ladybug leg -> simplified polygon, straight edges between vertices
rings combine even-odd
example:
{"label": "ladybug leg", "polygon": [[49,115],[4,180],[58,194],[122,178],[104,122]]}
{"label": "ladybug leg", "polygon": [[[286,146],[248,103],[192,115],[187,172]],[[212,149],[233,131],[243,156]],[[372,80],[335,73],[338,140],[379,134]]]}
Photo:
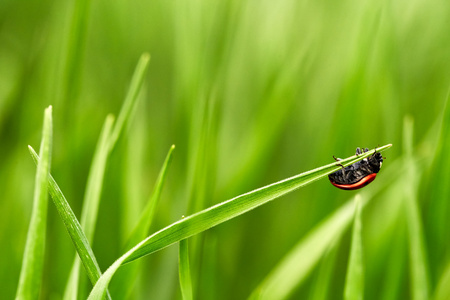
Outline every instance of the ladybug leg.
{"label": "ladybug leg", "polygon": [[370,150],[367,148],[365,148],[364,152],[368,152]]}
{"label": "ladybug leg", "polygon": [[356,156],[360,155],[361,154],[362,154],[360,147],[357,147],[356,150]]}
{"label": "ladybug leg", "polygon": [[342,164],[338,163],[340,164],[336,164],[342,167],[342,173],[344,177],[346,177],[345,168]]}
{"label": "ladybug leg", "polygon": [[[337,165],[341,166],[342,168],[342,173],[345,178],[345,168],[342,164],[338,163]],[[333,155],[333,157],[336,161],[340,161],[343,159],[337,158]]]}

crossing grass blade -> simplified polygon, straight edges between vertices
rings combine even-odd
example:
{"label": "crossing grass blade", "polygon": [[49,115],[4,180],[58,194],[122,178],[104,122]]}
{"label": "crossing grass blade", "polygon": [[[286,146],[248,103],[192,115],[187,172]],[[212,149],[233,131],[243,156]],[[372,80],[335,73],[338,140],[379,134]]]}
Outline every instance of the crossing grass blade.
{"label": "crossing grass blade", "polygon": [[[127,263],[162,249],[172,244],[202,232],[208,229],[240,215],[268,202],[324,177],[342,168],[335,162],[310,171],[302,173],[244,194],[218,204],[182,219],[164,228],[150,236],[138,244],[114,262],[102,276],[96,284],[88,299],[101,299],[111,279],[117,270],[122,264]],[[352,156],[338,162],[344,166],[348,166],[369,156],[375,153],[375,149],[358,156]],[[389,144],[382,147],[377,148],[376,151],[383,151],[393,145]]]}
{"label": "crossing grass blade", "polygon": [[357,195],[355,199],[355,213],[352,234],[352,240],[349,263],[348,265],[344,295],[344,299],[349,300],[360,300],[364,299],[364,274],[363,253],[361,233],[362,229],[361,212],[361,196]]}
{"label": "crossing grass blade", "polygon": [[192,300],[193,298],[192,285],[189,262],[188,239],[184,239],[179,242],[179,276],[181,291],[182,296],[183,300]]}
{"label": "crossing grass blade", "polygon": [[[79,222],[58,185],[51,175],[49,173],[48,182],[48,188],[55,207],[59,214],[71,239],[82,262],[88,276],[93,286],[101,275],[101,271],[91,247],[86,236],[85,235]],[[40,161],[39,157],[32,147],[29,146],[30,154],[37,165]]]}
{"label": "crossing grass blade", "polygon": [[[88,242],[91,243],[94,234],[96,219],[100,198],[104,173],[109,152],[109,140],[114,120],[113,116],[109,115],[106,119],[97,145],[88,179],[84,200],[85,206],[82,212],[81,221],[81,225]],[[75,256],[64,294],[64,299],[71,299],[76,300],[78,297],[78,291],[80,271],[80,264],[79,257]]]}
{"label": "crossing grass blade", "polygon": [[42,137],[40,147],[40,154],[43,159],[37,164],[37,169],[36,173],[32,213],[28,231],[20,276],[16,299],[38,299],[40,292],[45,253],[46,228],[47,222],[48,190],[48,176],[51,164],[52,134],[52,107],[50,106],[45,110],[44,117],[44,121]]}

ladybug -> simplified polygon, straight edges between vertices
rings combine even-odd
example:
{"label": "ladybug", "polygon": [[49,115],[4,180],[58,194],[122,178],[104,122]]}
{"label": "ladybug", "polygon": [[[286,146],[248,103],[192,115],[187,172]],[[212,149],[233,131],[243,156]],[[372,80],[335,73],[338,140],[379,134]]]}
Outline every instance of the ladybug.
{"label": "ladybug", "polygon": [[[343,170],[339,170],[333,173],[328,175],[331,184],[338,188],[345,190],[354,190],[359,189],[367,185],[374,180],[382,165],[383,159],[382,155],[375,149],[375,153],[372,155],[364,159],[344,168],[341,164]],[[356,156],[362,154],[361,149],[358,147],[356,150]],[[369,149],[365,147],[364,153],[369,151]],[[340,161],[341,159],[333,157],[336,161]]]}

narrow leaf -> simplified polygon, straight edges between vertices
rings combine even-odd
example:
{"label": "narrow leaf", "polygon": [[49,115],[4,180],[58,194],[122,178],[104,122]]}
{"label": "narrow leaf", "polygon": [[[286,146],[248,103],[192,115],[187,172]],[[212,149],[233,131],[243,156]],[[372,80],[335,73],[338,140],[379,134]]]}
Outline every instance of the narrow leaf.
{"label": "narrow leaf", "polygon": [[[148,237],[126,253],[110,266],[97,283],[91,293],[88,299],[101,299],[112,277],[121,264],[129,262],[141,257],[162,249],[174,243],[204,231],[210,228],[240,215],[272,200],[278,198],[303,186],[320,179],[342,168],[335,162],[272,184],[241,195],[229,200],[223,202],[176,222]],[[340,161],[338,163],[347,166],[365,158],[373,154],[376,150],[372,150],[358,156],[353,156]],[[393,145],[389,144],[377,149],[377,151],[383,151]]]}
{"label": "narrow leaf", "polygon": [[253,299],[285,299],[293,292],[294,288],[300,284],[312,270],[332,243],[343,234],[350,225],[354,211],[354,205],[352,201],[348,201],[345,205],[338,210],[325,220],[298,243],[282,261],[272,271],[253,293],[250,298]]}
{"label": "narrow leaf", "polygon": [[[95,227],[102,188],[102,186],[106,164],[109,152],[109,140],[114,120],[114,116],[110,115],[105,120],[96,149],[88,178],[83,205],[81,220],[81,226],[88,242],[91,243],[94,235]],[[64,295],[64,299],[71,299],[76,300],[78,297],[78,293],[80,266],[80,262],[78,256],[75,256]]]}
{"label": "narrow leaf", "polygon": [[436,290],[434,297],[435,300],[446,300],[450,299],[450,263],[448,263],[443,273],[440,277]]}
{"label": "narrow leaf", "polygon": [[[336,239],[339,239],[349,226],[354,215],[354,204],[350,201],[330,216],[317,226],[306,236],[300,241],[293,248],[276,266],[252,293],[249,299],[267,299],[271,300],[288,298],[295,290],[302,283],[317,264],[326,251],[335,244]],[[384,176],[389,175],[388,180],[380,181],[370,189],[366,189],[361,192],[362,196],[361,207],[364,208],[371,198],[389,182],[390,182],[399,176],[397,172],[401,165],[397,162],[391,162],[389,170],[384,171]]]}
{"label": "narrow leaf", "polygon": [[428,271],[423,228],[419,209],[417,192],[418,193],[419,178],[420,174],[412,155],[413,151],[413,121],[409,118],[405,118],[404,123],[404,142],[406,170],[405,185],[404,184],[405,192],[406,218],[407,222],[409,240],[410,260],[411,293],[414,300],[429,299],[430,292]]}
{"label": "narrow leaf", "polygon": [[136,67],[126,96],[123,104],[112,133],[110,139],[110,149],[112,149],[117,141],[124,126],[131,113],[133,107],[136,105],[138,96],[142,86],[148,66],[150,60],[150,56],[147,52],[141,55],[141,56]]}
{"label": "narrow leaf", "polygon": [[355,213],[352,234],[352,242],[351,246],[350,257],[348,265],[344,295],[344,299],[349,300],[360,300],[364,299],[364,274],[363,253],[361,233],[362,229],[361,212],[361,196],[358,194],[355,198]]}
{"label": "narrow leaf", "polygon": [[[144,53],[139,60],[132,78],[130,86],[123,104],[116,123],[113,128],[114,117],[110,115],[106,118],[99,141],[96,148],[88,179],[83,205],[81,219],[81,225],[89,242],[92,242],[95,230],[101,193],[106,165],[109,154],[113,149],[118,139],[126,121],[129,117],[133,107],[136,105],[137,99],[150,58],[149,54]],[[71,299],[75,300],[78,298],[79,272],[79,263],[75,257],[71,270],[65,292],[65,299]]]}
{"label": "narrow leaf", "polygon": [[337,253],[337,247],[340,242],[340,236],[338,236],[338,239],[331,243],[325,252],[318,267],[318,271],[315,277],[315,281],[310,293],[310,297],[307,299],[316,300],[321,300],[328,299],[328,293],[330,289],[330,282],[333,274]]}
{"label": "narrow leaf", "polygon": [[[153,191],[142,213],[138,223],[131,234],[125,248],[129,249],[147,236],[154,217],[165,181],[167,175],[167,171],[172,159],[172,155],[175,145],[172,145],[168,152],[155,184]],[[137,276],[138,270],[138,265],[134,265],[129,268],[124,269],[119,272],[116,277],[118,284],[111,287],[112,293],[115,297],[122,298],[128,298],[130,291]]]}
{"label": "narrow leaf", "polygon": [[[59,187],[51,175],[48,176],[48,188],[54,204],[60,216],[82,262],[89,278],[93,285],[101,275],[101,272],[95,257],[87,239],[81,227],[81,226]],[[40,160],[38,156],[32,147],[29,147],[30,152],[34,161],[38,164]]]}
{"label": "narrow leaf", "polygon": [[34,193],[32,214],[29,226],[23,259],[16,299],[38,299],[40,292],[44,259],[46,232],[47,217],[48,195],[48,175],[50,170],[51,160],[52,136],[52,107],[50,106],[45,110],[44,117],[44,121],[43,130],[40,148],[40,154],[43,159],[37,164]]}
{"label": "narrow leaf", "polygon": [[160,172],[156,181],[154,189],[145,207],[138,223],[132,233],[127,244],[127,249],[131,248],[134,245],[146,237],[152,223],[154,215],[156,211],[156,207],[158,206],[160,197],[165,181],[167,175],[167,171],[172,159],[172,155],[175,145],[172,145],[166,157]]}
{"label": "narrow leaf", "polygon": [[188,249],[188,240],[184,239],[179,242],[179,275],[181,291],[183,300],[193,300],[192,285],[190,271]]}

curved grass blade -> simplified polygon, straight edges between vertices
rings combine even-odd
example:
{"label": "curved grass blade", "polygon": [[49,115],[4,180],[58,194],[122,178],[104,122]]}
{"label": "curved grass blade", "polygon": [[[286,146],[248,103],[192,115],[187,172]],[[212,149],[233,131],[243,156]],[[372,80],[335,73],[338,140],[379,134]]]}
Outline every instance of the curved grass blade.
{"label": "curved grass blade", "polygon": [[407,174],[405,181],[405,199],[406,217],[409,240],[410,260],[411,291],[412,299],[416,300],[429,299],[430,293],[428,269],[426,257],[426,250],[424,239],[424,235],[418,202],[417,189],[419,185],[419,175],[413,156],[413,120],[409,118],[405,118],[404,123],[404,146],[406,159],[405,159]]}
{"label": "curved grass blade", "polygon": [[[54,204],[60,216],[82,262],[89,278],[92,284],[94,285],[101,275],[100,269],[96,259],[87,239],[81,227],[81,226],[59,187],[51,175],[49,173],[48,182],[48,188]],[[40,161],[39,157],[31,146],[29,148],[31,155],[36,164]]]}
{"label": "curved grass blade", "polygon": [[191,279],[189,262],[188,243],[188,239],[184,239],[179,242],[179,275],[181,291],[183,300],[192,300],[193,298],[192,287],[192,283]]}
{"label": "curved grass blade", "polygon": [[[157,207],[167,174],[168,167],[169,167],[172,160],[172,155],[176,145],[172,145],[166,157],[157,179],[152,193],[142,213],[139,221],[130,236],[125,248],[129,249],[147,236]],[[128,299],[130,291],[137,276],[138,269],[138,265],[134,265],[129,268],[119,271],[116,277],[118,284],[110,287],[112,294],[120,299]]]}
{"label": "curved grass blade", "polygon": [[[129,117],[133,108],[136,104],[138,95],[143,82],[144,76],[147,69],[150,57],[148,53],[144,53],[140,58],[132,78],[131,83],[117,120],[113,128],[113,123],[114,119],[111,115],[106,118],[99,141],[97,145],[93,160],[89,174],[83,205],[81,219],[81,225],[89,242],[92,242],[95,230],[102,187],[104,174],[106,167],[107,160],[118,139],[126,121]],[[69,277],[65,292],[64,298],[76,300],[78,298],[79,274],[79,262],[77,257],[75,257]]]}
{"label": "curved grass blade", "polygon": [[[280,197],[299,188],[324,177],[342,168],[335,162],[307,172],[300,174],[241,195],[213,206],[176,222],[150,236],[138,244],[114,262],[102,276],[95,286],[88,299],[101,299],[111,279],[121,264],[130,262],[134,260],[162,249],[174,243],[204,231],[208,229],[251,210],[272,200]],[[358,156],[351,156],[338,162],[346,167],[373,154],[376,150],[372,150]],[[377,149],[377,151],[383,151],[393,145],[389,144]]]}
{"label": "curved grass blade", "polygon": [[[313,229],[308,235],[297,243],[293,248],[267,276],[251,294],[250,299],[267,299],[271,300],[288,298],[295,290],[306,278],[322,257],[335,243],[350,225],[354,214],[354,204],[349,201],[320,224]],[[361,207],[363,208],[377,192],[385,186],[379,183],[368,190],[361,191]],[[392,181],[398,177],[398,173],[386,170],[385,175],[391,175],[388,179],[383,181],[385,184]],[[401,166],[400,161],[389,164],[390,170],[398,170]]]}
{"label": "curved grass blade", "polygon": [[363,254],[361,234],[362,229],[361,212],[361,197],[358,193],[355,198],[355,213],[352,234],[352,241],[350,253],[350,256],[347,273],[344,294],[344,299],[349,300],[360,300],[364,299],[364,275]]}
{"label": "curved grass blade", "polygon": [[32,214],[29,226],[23,259],[16,299],[38,299],[41,286],[45,247],[47,217],[48,195],[48,176],[51,164],[52,132],[52,107],[50,106],[45,110],[44,117],[44,121],[43,130],[40,148],[40,154],[43,159],[37,164],[34,193]]}

